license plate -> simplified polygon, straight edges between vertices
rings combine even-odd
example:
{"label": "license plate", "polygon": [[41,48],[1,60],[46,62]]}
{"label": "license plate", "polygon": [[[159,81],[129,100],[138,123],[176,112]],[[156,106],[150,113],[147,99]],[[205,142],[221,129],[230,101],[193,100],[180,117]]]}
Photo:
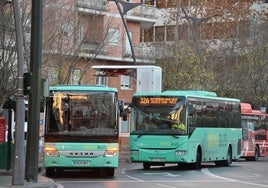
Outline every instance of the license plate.
{"label": "license plate", "polygon": [[82,166],[85,165],[89,165],[89,161],[82,161],[78,160],[80,161],[74,161],[74,165]]}
{"label": "license plate", "polygon": [[155,162],[164,162],[164,159],[162,158],[153,158],[152,161]]}

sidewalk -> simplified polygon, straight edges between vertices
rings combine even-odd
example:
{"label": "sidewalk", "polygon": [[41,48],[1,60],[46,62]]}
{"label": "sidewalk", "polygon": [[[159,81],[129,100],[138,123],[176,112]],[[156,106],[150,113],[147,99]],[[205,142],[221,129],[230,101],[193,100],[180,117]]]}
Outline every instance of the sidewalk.
{"label": "sidewalk", "polygon": [[12,172],[8,172],[6,171],[0,170],[0,188],[5,188],[9,187],[18,188],[26,187],[31,188],[63,188],[63,186],[54,182],[55,181],[51,179],[40,175],[38,176],[38,180],[36,183],[32,182],[26,182],[25,181],[24,186],[16,185],[12,185]]}
{"label": "sidewalk", "polygon": [[[12,185],[12,171],[8,171],[1,169],[0,170],[0,188],[23,188],[21,187],[30,188],[63,188],[63,186],[59,184],[57,184],[54,180],[41,175],[38,176],[38,182],[35,183],[31,182],[25,182],[24,186]],[[121,152],[119,158],[120,161],[129,162],[129,152]]]}

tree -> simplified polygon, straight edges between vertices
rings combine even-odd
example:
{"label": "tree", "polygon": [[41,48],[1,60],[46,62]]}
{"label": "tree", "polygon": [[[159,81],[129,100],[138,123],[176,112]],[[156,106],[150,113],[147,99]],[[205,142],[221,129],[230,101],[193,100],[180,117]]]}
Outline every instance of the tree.
{"label": "tree", "polygon": [[[12,19],[11,4],[7,4],[3,1],[1,1],[0,4],[0,32],[0,46],[1,44],[0,51],[1,54],[0,59],[0,95],[1,107],[5,101],[6,100],[12,95],[14,90],[16,87],[16,65],[15,60],[16,62],[16,56],[15,45],[13,40],[11,40],[14,36],[15,38],[15,33],[12,28],[14,26],[12,23]],[[10,10],[7,10],[7,6],[8,8]]]}
{"label": "tree", "polygon": [[[252,5],[254,1],[222,1],[218,0],[210,1],[200,1],[191,2],[192,7],[186,5],[181,0],[171,8],[167,10],[166,17],[164,24],[164,29],[160,27],[156,27],[155,45],[157,50],[156,55],[158,63],[163,68],[163,83],[167,84],[162,86],[165,89],[205,89],[215,91],[221,96],[232,97],[238,98],[242,101],[246,101],[258,104],[261,103],[267,105],[267,93],[265,83],[267,86],[267,49],[267,21],[263,23],[266,27],[263,29],[255,27],[255,35],[253,35],[254,24],[252,21],[258,13],[252,11]],[[178,70],[185,72],[185,69],[189,69],[188,74],[192,79],[187,80]],[[197,75],[204,80],[199,80],[194,78]],[[184,83],[184,86],[179,85],[178,83]],[[249,79],[248,75],[252,75]]]}
{"label": "tree", "polygon": [[[44,53],[42,71],[43,69],[43,77],[50,79],[50,85],[61,84],[80,84],[82,81],[87,82],[85,76],[93,62],[96,60],[96,56],[102,54],[111,34],[109,30],[111,23],[109,19],[105,21],[103,13],[82,13],[77,9],[77,5],[72,0],[62,1],[56,1],[47,0],[46,3],[48,8],[45,8],[44,15],[44,36],[43,49]],[[88,2],[89,5],[94,2]]]}

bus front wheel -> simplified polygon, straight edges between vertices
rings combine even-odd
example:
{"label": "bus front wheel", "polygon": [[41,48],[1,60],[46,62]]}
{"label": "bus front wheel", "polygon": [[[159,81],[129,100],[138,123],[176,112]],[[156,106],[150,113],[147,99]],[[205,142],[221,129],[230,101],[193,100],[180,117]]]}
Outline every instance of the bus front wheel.
{"label": "bus front wheel", "polygon": [[146,170],[150,169],[150,163],[146,162],[143,163],[143,168]]}
{"label": "bus front wheel", "polygon": [[113,168],[110,168],[106,169],[106,175],[110,177],[113,177],[115,172],[115,169]]}
{"label": "bus front wheel", "polygon": [[190,168],[198,170],[201,169],[202,155],[201,148],[198,148],[196,155],[196,162],[192,163],[190,163]]}
{"label": "bus front wheel", "polygon": [[51,177],[55,175],[55,169],[53,168],[46,168],[46,175],[47,177]]}
{"label": "bus front wheel", "polygon": [[202,160],[201,149],[198,149],[196,156],[196,160],[195,169],[201,169],[201,162]]}
{"label": "bus front wheel", "polygon": [[245,159],[248,161],[257,161],[260,155],[259,148],[257,145],[255,148],[255,152],[253,157],[246,157]]}

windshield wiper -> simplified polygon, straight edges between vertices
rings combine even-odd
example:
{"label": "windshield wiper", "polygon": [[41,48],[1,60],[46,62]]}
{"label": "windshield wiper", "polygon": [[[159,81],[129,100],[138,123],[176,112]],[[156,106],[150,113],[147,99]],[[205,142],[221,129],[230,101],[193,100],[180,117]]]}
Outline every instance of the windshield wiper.
{"label": "windshield wiper", "polygon": [[147,132],[146,130],[145,132],[144,132],[141,134],[137,136],[137,138],[141,138],[140,137],[145,135]]}
{"label": "windshield wiper", "polygon": [[180,138],[180,136],[172,135],[171,136],[175,138]]}

